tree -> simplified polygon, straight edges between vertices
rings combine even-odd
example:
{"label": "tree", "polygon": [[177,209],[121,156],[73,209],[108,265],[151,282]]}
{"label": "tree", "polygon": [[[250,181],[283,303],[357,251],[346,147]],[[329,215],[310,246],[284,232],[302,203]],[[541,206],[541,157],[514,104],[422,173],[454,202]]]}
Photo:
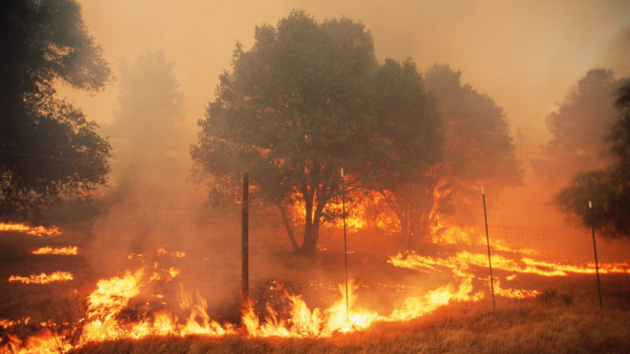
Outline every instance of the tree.
{"label": "tree", "polygon": [[432,166],[424,177],[424,206],[417,217],[416,228],[411,231],[419,235],[427,235],[431,225],[437,225],[438,219],[446,219],[457,214],[457,221],[461,224],[471,223],[476,220],[464,216],[473,214],[469,207],[478,203],[481,186],[490,191],[498,192],[504,188],[522,185],[522,172],[519,161],[515,158],[515,147],[501,108],[489,96],[480,93],[470,85],[461,83],[461,72],[452,70],[449,66],[435,64],[425,75],[426,87],[438,98],[440,110],[442,114],[442,129],[444,136],[444,158]]}
{"label": "tree", "polygon": [[41,212],[59,203],[64,196],[80,195],[87,196],[92,190],[105,183],[105,177],[109,169],[108,160],[111,146],[96,132],[97,126],[92,122],[88,122],[82,112],[66,101],[56,98],[54,85],[58,82],[64,82],[76,88],[95,93],[102,89],[111,76],[110,70],[102,57],[101,49],[88,34],[81,18],[80,6],[73,0],[9,0],[0,2],[0,138],[0,219],[31,219],[39,216]]}
{"label": "tree", "polygon": [[[148,52],[139,56],[131,68],[124,60],[121,64],[120,77],[120,88],[118,100],[121,108],[114,112],[114,120],[112,124],[106,127],[116,151],[116,157],[123,164],[143,164],[163,166],[173,165],[174,161],[172,154],[181,143],[178,131],[177,123],[182,120],[184,113],[182,104],[183,94],[180,89],[174,71],[175,65],[164,57],[163,52]],[[142,176],[143,179],[151,176]],[[137,173],[133,176],[138,178]]]}
{"label": "tree", "polygon": [[605,145],[605,137],[609,128],[615,121],[615,114],[613,93],[619,85],[619,81],[615,80],[613,71],[604,69],[592,69],[571,89],[563,101],[558,104],[558,109],[550,114],[546,120],[547,127],[552,135],[552,139],[542,147],[542,158],[533,162],[533,166],[538,174],[546,178],[548,182],[556,184],[564,184],[568,182],[577,174],[606,167],[609,162],[601,153]]}
{"label": "tree", "polygon": [[[339,216],[333,208],[326,207],[341,194],[340,167],[350,174],[356,169],[358,156],[375,123],[370,111],[369,103],[372,74],[377,67],[371,34],[362,25],[346,18],[329,20],[319,23],[301,11],[292,11],[290,15],[279,22],[277,28],[267,25],[257,26],[253,48],[245,52],[238,43],[233,56],[232,71],[221,75],[215,99],[208,107],[205,120],[200,121],[199,142],[192,147],[191,153],[198,171],[235,187],[243,171],[250,171],[250,179],[260,199],[277,207],[295,250],[309,255],[315,252],[321,223]],[[290,223],[291,209],[296,208],[302,212],[304,222],[303,243],[298,245]],[[232,189],[223,186],[213,189],[216,193]],[[352,186],[357,181],[351,176],[347,183]]]}
{"label": "tree", "polygon": [[[626,79],[624,84],[617,92],[616,107],[619,113],[616,121],[610,130],[606,140],[607,146],[603,152],[613,160],[609,167],[580,174],[575,177],[570,185],[559,192],[555,197],[555,202],[561,210],[571,217],[581,220],[586,227],[594,226],[602,236],[611,239],[622,237],[630,238],[630,188],[630,80]],[[592,212],[587,208],[588,202],[592,202]]]}
{"label": "tree", "polygon": [[363,157],[362,188],[376,191],[398,218],[401,234],[408,236],[410,242],[426,209],[433,205],[427,201],[428,176],[434,166],[442,160],[443,141],[441,131],[441,121],[435,98],[425,91],[424,84],[414,62],[410,58],[401,63],[388,59],[380,69],[374,82],[374,113],[377,120],[377,126]]}

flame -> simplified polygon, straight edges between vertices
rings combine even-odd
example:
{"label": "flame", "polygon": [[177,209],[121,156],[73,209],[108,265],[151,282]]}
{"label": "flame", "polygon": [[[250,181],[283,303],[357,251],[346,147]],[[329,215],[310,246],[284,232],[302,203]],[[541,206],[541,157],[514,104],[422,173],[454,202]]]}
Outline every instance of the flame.
{"label": "flame", "polygon": [[129,260],[134,261],[143,262],[146,260],[146,256],[144,254],[140,253],[136,254],[137,253],[132,253],[126,258]]}
{"label": "flame", "polygon": [[[10,337],[10,342],[1,349],[22,353],[55,353],[68,351],[72,348],[79,348],[90,342],[120,339],[124,338],[137,339],[152,335],[174,335],[185,336],[190,335],[221,336],[237,332],[231,324],[222,325],[211,319],[207,313],[207,303],[197,292],[187,291],[181,285],[178,294],[180,308],[189,313],[186,319],[182,322],[173,314],[167,310],[161,310],[150,316],[143,315],[135,316],[133,320],[124,318],[125,310],[129,308],[131,299],[139,295],[144,287],[151,282],[152,277],[146,277],[142,268],[135,272],[127,271],[121,276],[100,280],[97,284],[97,289],[87,297],[87,316],[81,323],[83,327],[79,341],[73,347],[63,335],[54,335],[48,329],[23,341],[15,337]],[[242,321],[248,334],[253,337],[329,337],[337,333],[345,333],[365,329],[375,321],[404,321],[425,315],[452,301],[476,301],[483,297],[483,293],[472,294],[472,278],[469,277],[462,282],[457,290],[450,284],[428,292],[422,296],[407,299],[402,307],[388,316],[382,316],[375,312],[358,308],[356,291],[358,287],[351,282],[348,289],[348,303],[345,297],[345,286],[339,285],[340,298],[325,310],[317,308],[310,310],[300,296],[291,294],[277,286],[290,305],[290,318],[282,319],[272,307],[267,305],[268,316],[263,321],[255,314],[252,303],[248,301],[244,307]],[[6,328],[16,324],[10,321],[0,321],[1,325]],[[155,298],[162,299],[161,294]],[[350,306],[346,310],[346,302]]]}
{"label": "flame", "polygon": [[[417,270],[436,270],[435,266],[439,266],[450,268],[454,274],[464,277],[468,275],[468,269],[470,265],[482,267],[488,267],[488,256],[485,254],[473,254],[465,251],[461,251],[454,256],[443,258],[423,257],[413,253],[405,255],[400,253],[387,261],[395,266]],[[499,269],[512,272],[536,274],[549,277],[556,276],[567,276],[568,272],[577,273],[595,273],[595,263],[590,263],[583,265],[569,265],[554,263],[535,261],[530,258],[522,258],[520,262],[496,254],[491,256],[493,269]],[[615,273],[630,274],[630,266],[626,263],[604,263],[600,265],[600,274]]]}
{"label": "flame", "polygon": [[58,255],[77,255],[77,250],[79,249],[75,246],[68,246],[66,247],[59,248],[43,247],[38,249],[32,252],[32,254],[41,255],[47,254]]}
{"label": "flame", "polygon": [[32,227],[22,224],[0,223],[0,231],[7,231],[22,232],[30,235],[37,236],[45,236],[49,237],[61,235],[57,227],[47,228],[42,226],[36,227]]}
{"label": "flame", "polygon": [[345,285],[339,285],[340,299],[327,309],[323,310],[316,308],[311,311],[300,296],[289,295],[285,290],[282,295],[290,301],[290,319],[284,319],[278,318],[278,314],[268,305],[267,310],[270,314],[262,324],[253,309],[252,303],[248,302],[245,307],[242,320],[249,334],[255,337],[267,337],[271,336],[286,337],[329,337],[338,332],[344,333],[367,328],[371,323],[379,318],[377,312],[372,312],[355,307],[357,287],[350,282],[348,289],[349,308],[346,312]]}
{"label": "flame", "polygon": [[[181,251],[175,251],[170,254],[170,257],[177,258],[181,258],[186,257],[186,256],[185,252]],[[165,256],[169,255],[169,252],[163,247],[157,249],[157,255],[160,256]]]}
{"label": "flame", "polygon": [[383,320],[390,321],[406,321],[429,314],[438,308],[447,304],[451,301],[477,301],[484,297],[483,292],[479,292],[471,296],[473,289],[472,282],[473,278],[469,276],[461,283],[457,291],[454,291],[454,287],[451,283],[428,292],[420,297],[411,297],[406,299],[404,305],[399,309],[394,310],[392,314]]}
{"label": "flame", "polygon": [[[477,232],[475,227],[444,226],[440,220],[438,220],[435,226],[431,226],[430,239],[432,243],[441,245],[448,244],[458,245],[465,244],[472,246],[476,246],[480,245],[485,246],[487,241],[484,235]],[[538,254],[538,252],[532,249],[514,249],[510,247],[502,240],[493,239],[492,244],[492,248],[498,251],[516,252],[532,256]]]}
{"label": "flame", "polygon": [[493,285],[495,294],[501,296],[509,298],[516,298],[521,299],[523,298],[534,297],[540,294],[540,292],[536,290],[515,289],[507,288],[502,288],[499,280],[495,280]]}
{"label": "flame", "polygon": [[166,310],[157,312],[153,318],[145,318],[138,322],[129,324],[119,318],[123,310],[128,307],[130,299],[139,294],[142,287],[153,280],[152,276],[148,281],[144,281],[144,271],[140,269],[134,273],[128,271],[121,277],[116,277],[98,282],[98,289],[88,297],[88,318],[83,330],[82,344],[92,341],[98,341],[121,338],[132,338],[136,339],[151,335],[167,335],[178,334],[182,336],[197,334],[216,336],[235,332],[232,325],[222,326],[211,320],[206,311],[207,305],[204,299],[196,292],[194,297],[189,293],[180,290],[180,307],[191,312],[185,324],[180,324],[176,316]]}
{"label": "flame", "polygon": [[59,271],[57,271],[48,275],[44,273],[37,275],[31,275],[28,277],[14,276],[10,276],[8,282],[21,282],[25,284],[45,284],[53,282],[73,280],[73,276],[71,273]]}

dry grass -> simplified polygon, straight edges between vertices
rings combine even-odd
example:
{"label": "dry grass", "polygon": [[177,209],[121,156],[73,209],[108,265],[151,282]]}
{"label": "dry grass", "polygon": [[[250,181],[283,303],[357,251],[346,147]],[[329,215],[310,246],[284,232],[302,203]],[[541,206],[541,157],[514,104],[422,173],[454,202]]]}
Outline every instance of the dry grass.
{"label": "dry grass", "polygon": [[563,295],[556,292],[536,299],[511,301],[493,312],[487,302],[475,304],[454,304],[440,309],[431,315],[405,323],[376,323],[366,331],[347,334],[339,334],[331,338],[286,339],[276,338],[248,338],[243,335],[237,335],[220,338],[194,337],[181,338],[175,337],[153,337],[138,341],[128,340],[114,341],[89,345],[73,352],[74,354],[95,353],[321,353],[627,353],[630,349],[630,312],[622,309],[605,309],[601,311],[590,301],[578,298],[568,304]]}

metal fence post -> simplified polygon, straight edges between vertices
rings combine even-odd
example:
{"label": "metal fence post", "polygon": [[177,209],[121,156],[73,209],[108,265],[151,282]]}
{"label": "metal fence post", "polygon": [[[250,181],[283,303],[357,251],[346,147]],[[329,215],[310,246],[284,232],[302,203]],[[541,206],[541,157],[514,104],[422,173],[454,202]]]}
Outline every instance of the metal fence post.
{"label": "metal fence post", "polygon": [[489,236],[488,225],[486,208],[485,193],[483,186],[482,189],[482,193],[483,203],[484,213],[485,225],[487,242],[488,254],[489,265],[490,273],[491,288],[493,305],[493,310],[496,310],[495,301],[494,291],[493,280],[492,268],[491,257],[491,253],[489,241]]}
{"label": "metal fence post", "polygon": [[247,306],[249,299],[249,281],[248,266],[249,262],[248,255],[248,197],[249,173],[245,172],[243,175],[243,191],[241,211],[242,227],[241,232],[242,230],[242,302],[243,306]]}
{"label": "metal fence post", "polygon": [[600,280],[598,266],[598,259],[597,254],[596,241],[594,227],[595,220],[594,217],[592,210],[592,203],[590,200],[588,204],[591,218],[592,233],[594,252],[595,257],[596,273],[598,290],[600,311],[603,308],[601,290]]}

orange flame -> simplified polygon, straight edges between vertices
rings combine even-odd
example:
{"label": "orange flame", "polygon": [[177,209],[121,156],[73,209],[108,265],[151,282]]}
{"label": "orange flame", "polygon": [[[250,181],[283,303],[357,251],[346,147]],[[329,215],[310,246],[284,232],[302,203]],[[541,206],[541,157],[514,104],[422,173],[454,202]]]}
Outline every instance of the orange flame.
{"label": "orange flame", "polygon": [[44,273],[37,275],[31,275],[28,277],[14,276],[10,276],[8,282],[21,282],[25,284],[45,284],[53,282],[74,280],[71,273],[59,271],[57,271],[48,275]]}
{"label": "orange flame", "polygon": [[284,295],[290,302],[290,308],[291,318],[286,320],[278,318],[277,313],[268,305],[267,310],[270,314],[262,325],[250,302],[246,304],[242,319],[249,334],[255,337],[267,337],[271,336],[286,337],[330,337],[336,332],[344,333],[366,328],[379,317],[377,313],[355,308],[354,304],[356,299],[355,291],[357,287],[351,284],[348,289],[348,297],[350,306],[346,312],[345,286],[341,285],[338,287],[342,297],[329,308],[323,311],[317,307],[311,311],[300,296],[293,296],[284,291]]}
{"label": "orange flame", "polygon": [[77,255],[78,248],[75,246],[69,246],[60,248],[43,247],[38,249],[32,252],[32,254],[41,255],[47,254],[58,255]]}
{"label": "orange flame", "polygon": [[523,298],[534,297],[540,294],[540,292],[536,290],[515,289],[507,288],[502,288],[499,280],[495,280],[493,285],[495,294],[501,296],[509,298],[516,298],[521,299]]}
{"label": "orange flame", "polygon": [[[464,251],[462,251],[451,257],[443,258],[423,257],[413,253],[406,255],[398,254],[387,261],[395,266],[417,270],[436,270],[435,266],[439,266],[450,268],[456,275],[463,276],[467,276],[468,272],[468,267],[471,265],[482,267],[488,267],[488,256],[485,254],[474,254]],[[493,269],[498,269],[520,273],[527,273],[536,274],[549,277],[554,276],[567,276],[568,272],[577,273],[595,273],[595,267],[594,263],[590,263],[583,265],[572,265],[535,261],[529,258],[522,258],[520,262],[496,254],[491,256]],[[617,273],[630,274],[630,266],[626,263],[604,263],[600,265],[600,273],[604,274],[611,273]]]}
{"label": "orange flame", "polygon": [[0,231],[9,231],[22,232],[30,235],[37,236],[49,236],[47,237],[57,236],[61,234],[57,227],[47,228],[42,226],[36,227],[32,227],[22,224],[0,223]]}
{"label": "orange flame", "polygon": [[[185,252],[181,251],[175,251],[170,254],[170,257],[177,258],[182,258],[186,256]],[[169,255],[169,252],[163,247],[157,249],[157,255],[160,256],[165,256]]]}

